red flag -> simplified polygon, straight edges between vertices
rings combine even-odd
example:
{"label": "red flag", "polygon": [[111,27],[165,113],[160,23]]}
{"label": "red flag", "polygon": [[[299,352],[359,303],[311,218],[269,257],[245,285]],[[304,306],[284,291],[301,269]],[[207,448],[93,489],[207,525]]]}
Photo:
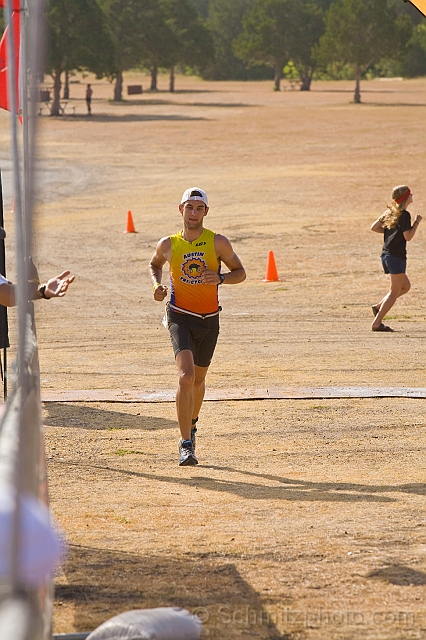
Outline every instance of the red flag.
{"label": "red flag", "polygon": [[[14,11],[20,11],[21,8],[20,3],[21,5],[21,0],[12,0],[11,3],[11,10]],[[6,4],[6,0],[0,0],[0,7],[4,7]]]}
{"label": "red flag", "polygon": [[[7,53],[9,25],[7,25],[0,43],[0,107],[6,110],[10,110],[8,91],[8,57]],[[16,114],[21,116],[22,112],[20,107],[19,92],[19,74],[20,52],[20,12],[12,12],[11,22],[13,30],[15,64],[16,98]]]}

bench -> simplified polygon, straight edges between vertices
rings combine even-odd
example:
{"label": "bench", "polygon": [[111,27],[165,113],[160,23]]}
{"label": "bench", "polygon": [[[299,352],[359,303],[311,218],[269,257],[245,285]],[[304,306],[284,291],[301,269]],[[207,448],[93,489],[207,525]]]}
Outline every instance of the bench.
{"label": "bench", "polygon": [[[67,115],[66,110],[68,103],[69,102],[64,102],[60,103],[59,108],[60,115]],[[45,100],[44,103],[50,115],[51,107],[51,100]],[[72,105],[70,105],[69,109],[71,110],[72,108],[72,115],[76,115],[76,106]],[[39,106],[39,111],[38,115],[40,116],[43,115],[44,106]]]}
{"label": "bench", "polygon": [[[68,102],[61,102],[59,106],[60,114],[62,115],[66,115],[65,109],[67,108]],[[75,115],[76,109],[77,108],[73,105],[70,105],[70,109],[74,110],[73,111],[73,115]]]}
{"label": "bench", "polygon": [[127,88],[127,94],[129,95],[142,94],[143,92],[143,90],[142,85],[128,85]]}

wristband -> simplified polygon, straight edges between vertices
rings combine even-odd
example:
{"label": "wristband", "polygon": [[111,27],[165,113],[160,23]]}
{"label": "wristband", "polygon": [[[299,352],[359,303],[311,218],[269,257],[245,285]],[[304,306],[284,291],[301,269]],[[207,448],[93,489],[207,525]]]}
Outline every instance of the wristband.
{"label": "wristband", "polygon": [[161,283],[157,283],[159,282],[155,283],[152,287],[152,291],[155,292],[156,289],[161,286]]}
{"label": "wristband", "polygon": [[46,284],[42,284],[44,285],[40,286],[39,291],[40,294],[43,299],[50,300],[51,298],[47,296],[46,296],[45,292],[46,288]]}
{"label": "wristband", "polygon": [[225,279],[225,274],[218,274],[220,278],[220,282],[217,284],[219,285],[223,284]]}

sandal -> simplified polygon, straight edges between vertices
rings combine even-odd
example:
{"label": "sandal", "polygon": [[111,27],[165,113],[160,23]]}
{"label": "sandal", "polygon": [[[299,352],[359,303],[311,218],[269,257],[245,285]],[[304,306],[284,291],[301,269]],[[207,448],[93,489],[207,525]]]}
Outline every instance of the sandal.
{"label": "sandal", "polygon": [[382,323],[376,328],[372,328],[372,331],[377,332],[394,332],[394,330],[388,326],[387,326]]}

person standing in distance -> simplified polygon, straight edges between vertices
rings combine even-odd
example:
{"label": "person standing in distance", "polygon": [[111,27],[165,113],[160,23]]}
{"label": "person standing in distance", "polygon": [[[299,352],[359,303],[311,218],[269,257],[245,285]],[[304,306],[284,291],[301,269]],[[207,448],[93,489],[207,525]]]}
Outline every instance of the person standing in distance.
{"label": "person standing in distance", "polygon": [[89,115],[91,115],[91,103],[92,99],[93,91],[90,84],[87,84],[85,96],[88,114]]}
{"label": "person standing in distance", "polygon": [[[198,464],[195,454],[196,425],[204,397],[206,375],[214,353],[219,332],[219,313],[218,286],[224,284],[238,284],[246,279],[245,271],[229,240],[224,236],[204,228],[204,220],[209,210],[207,194],[201,189],[193,187],[184,191],[179,208],[183,222],[183,230],[176,234],[160,239],[149,265],[154,300],[162,302],[168,294],[168,287],[162,283],[162,270],[167,261],[170,266],[170,300],[166,305],[167,324],[173,346],[178,372],[178,386],[176,396],[176,409],[181,438],[179,442],[179,466],[192,466]],[[221,273],[222,262],[230,271]]]}
{"label": "person standing in distance", "polygon": [[407,253],[405,244],[413,238],[422,219],[421,215],[417,214],[412,226],[410,213],[406,209],[413,201],[413,195],[408,186],[402,185],[394,188],[392,192],[392,200],[385,211],[371,226],[371,231],[384,234],[384,242],[381,257],[384,272],[390,275],[391,280],[389,293],[377,304],[372,306],[373,313],[375,318],[372,324],[372,331],[387,332],[394,331],[390,327],[383,324],[382,320],[395,303],[398,297],[407,293],[411,285],[406,273]]}

